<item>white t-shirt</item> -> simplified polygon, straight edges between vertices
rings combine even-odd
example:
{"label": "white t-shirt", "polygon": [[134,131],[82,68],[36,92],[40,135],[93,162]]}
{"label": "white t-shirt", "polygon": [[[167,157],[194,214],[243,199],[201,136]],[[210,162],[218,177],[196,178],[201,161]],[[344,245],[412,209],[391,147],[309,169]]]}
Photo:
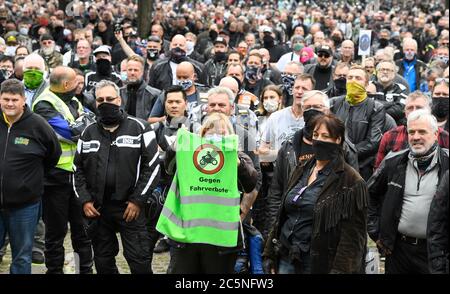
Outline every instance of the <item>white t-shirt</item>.
{"label": "white t-shirt", "polygon": [[174,63],[175,62],[169,61],[172,72],[172,85],[176,85],[176,79],[177,81],[176,75],[176,71],[178,64]]}
{"label": "white t-shirt", "polygon": [[277,63],[276,64],[277,69],[281,72],[283,72],[285,68],[286,65],[291,61],[301,62],[300,61],[300,55],[298,55],[294,52],[290,52],[281,56]]}
{"label": "white t-shirt", "polygon": [[268,118],[262,138],[264,138],[265,142],[271,145],[275,150],[279,150],[284,141],[285,141],[294,135],[295,132],[303,128],[305,123],[303,117],[296,118],[292,111],[292,106],[291,106],[275,112]]}
{"label": "white t-shirt", "polygon": [[[68,64],[69,64],[71,60],[72,50],[70,50],[64,54],[63,57],[63,64],[64,66],[68,66]],[[74,59],[74,61],[78,61],[79,58],[78,58],[77,54],[75,54]]]}

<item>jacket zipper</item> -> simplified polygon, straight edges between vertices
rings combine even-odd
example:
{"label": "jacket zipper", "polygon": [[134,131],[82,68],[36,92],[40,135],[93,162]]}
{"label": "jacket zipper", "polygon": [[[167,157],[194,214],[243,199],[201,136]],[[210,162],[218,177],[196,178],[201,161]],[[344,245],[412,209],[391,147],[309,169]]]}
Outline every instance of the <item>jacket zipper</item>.
{"label": "jacket zipper", "polygon": [[[2,171],[0,179],[1,192],[0,197],[0,206],[3,207],[4,198],[3,191],[3,184],[4,172],[2,168]],[[5,145],[5,150],[3,156],[3,163],[5,167],[6,154],[8,145],[8,144],[10,132],[12,126],[9,126],[8,128]]]}

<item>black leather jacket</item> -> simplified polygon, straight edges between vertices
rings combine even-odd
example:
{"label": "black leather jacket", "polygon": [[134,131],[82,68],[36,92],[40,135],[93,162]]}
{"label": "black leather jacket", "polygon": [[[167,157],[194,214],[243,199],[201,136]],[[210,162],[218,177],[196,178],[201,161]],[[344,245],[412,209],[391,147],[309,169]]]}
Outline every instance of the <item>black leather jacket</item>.
{"label": "black leather jacket", "polygon": [[[356,171],[344,162],[343,158],[340,156],[329,163],[332,170],[325,183],[318,195],[313,210],[313,220],[310,251],[311,261],[311,273],[315,274],[338,273],[361,273],[361,264],[363,260],[367,237],[366,229],[367,217],[367,185]],[[271,230],[263,252],[263,257],[273,260],[277,266],[283,247],[279,239],[281,228],[288,218],[284,206],[286,199],[287,192],[281,200],[281,204],[274,224]],[[311,159],[304,165],[297,166],[289,180],[287,191],[291,191],[315,160]],[[285,248],[292,252],[294,248]]]}
{"label": "black leather jacket", "polygon": [[449,170],[442,177],[441,183],[431,204],[429,214],[427,231],[428,249],[428,256],[430,272],[438,274],[449,274],[449,217]]}
{"label": "black leather jacket", "polygon": [[370,95],[372,97],[383,104],[387,113],[395,120],[397,125],[405,125],[406,121],[404,111],[405,103],[408,93],[407,88],[403,85],[398,83],[394,83],[385,88],[378,82],[374,82],[377,92]]}
{"label": "black leather jacket", "polygon": [[211,87],[218,86],[220,81],[222,77],[224,77],[226,73],[227,63],[225,62],[216,62],[213,57],[212,59],[207,60],[204,66],[204,74],[206,81],[205,81],[207,86]]}
{"label": "black leather jacket", "polygon": [[[149,74],[149,79],[148,84],[153,87],[162,90],[166,89],[172,85],[173,78],[172,74],[172,70],[170,64],[170,58],[165,58],[155,62],[151,68]],[[196,74],[197,78],[196,82],[204,84],[204,73],[203,75],[204,66],[200,63],[188,57],[187,56],[186,61],[190,62],[194,67]]]}
{"label": "black leather jacket", "polygon": [[[266,225],[263,231],[267,234],[275,221],[281,202],[282,197],[287,191],[288,180],[289,180],[293,172],[299,163],[300,144],[303,138],[303,128],[294,134],[290,139],[284,142],[278,153],[278,155],[274,167],[274,173],[267,197],[266,221]],[[343,146],[344,152],[344,160],[357,171],[359,170],[356,150],[353,144],[346,139]],[[307,161],[304,161],[299,164],[303,165]]]}
{"label": "black leather jacket", "polygon": [[[397,229],[400,219],[403,202],[407,163],[409,151],[408,149],[389,154],[382,162],[380,166],[368,182],[369,195],[368,218],[368,227],[367,232],[371,239],[375,241],[380,240],[384,246],[393,251],[398,231]],[[445,173],[449,167],[449,161],[448,150],[438,147],[438,161],[439,169],[438,173],[439,183],[441,182]]]}
{"label": "black leather jacket", "polygon": [[[145,120],[149,118],[152,109],[158,97],[161,93],[161,91],[148,85],[143,81],[136,92],[136,117]],[[120,94],[122,99],[122,103],[121,108],[127,110],[129,92],[130,90],[128,86],[127,86],[120,89]]]}
{"label": "black leather jacket", "polygon": [[380,102],[371,100],[373,98],[368,98],[356,106],[352,106],[346,101],[344,96],[341,96],[330,99],[330,110],[345,123],[347,135],[350,141],[354,144],[357,151],[360,169],[367,166],[373,165],[385,124],[386,116],[384,107]]}
{"label": "black leather jacket", "polygon": [[95,205],[102,205],[104,195],[109,154],[112,146],[116,146],[116,182],[115,193],[111,196],[111,200],[124,201],[131,201],[142,206],[145,204],[159,180],[159,163],[156,139],[154,132],[148,123],[128,115],[124,112],[124,117],[115,133],[117,137],[112,141],[110,132],[106,130],[98,123],[93,123],[86,128],[78,142],[78,146],[74,161],[76,167],[74,177],[74,187],[78,200],[82,204],[93,200]]}

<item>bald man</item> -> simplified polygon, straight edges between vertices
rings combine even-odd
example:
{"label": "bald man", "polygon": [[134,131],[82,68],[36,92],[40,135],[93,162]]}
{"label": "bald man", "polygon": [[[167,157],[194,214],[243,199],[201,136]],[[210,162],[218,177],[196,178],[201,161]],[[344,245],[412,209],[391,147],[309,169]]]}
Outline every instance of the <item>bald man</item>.
{"label": "bald man", "polygon": [[45,262],[48,274],[62,274],[64,263],[64,239],[67,233],[67,223],[70,222],[71,236],[74,251],[78,254],[80,261],[80,273],[92,273],[92,254],[91,243],[84,230],[81,205],[74,194],[72,184],[74,155],[77,148],[77,140],[89,121],[85,120],[74,122],[82,116],[87,117],[86,112],[79,101],[74,97],[78,84],[75,71],[68,67],[61,66],[54,68],[50,76],[50,87],[46,89],[37,97],[32,106],[33,111],[46,119],[57,135],[62,149],[62,154],[56,166],[49,169],[44,182],[44,192],[42,200],[43,218],[45,225]]}
{"label": "bald man", "polygon": [[277,63],[270,63],[271,57],[269,50],[265,48],[261,48],[258,52],[263,57],[262,64],[262,69],[261,71],[263,75],[263,78],[270,80],[271,82],[275,84],[279,84],[282,82],[281,77],[281,72],[277,69],[276,64]]}
{"label": "bald man", "polygon": [[353,61],[354,57],[354,45],[353,41],[349,40],[346,40],[342,42],[341,47],[341,56],[340,61],[342,62],[349,63],[349,64]]}
{"label": "bald man", "polygon": [[170,45],[170,52],[169,57],[161,59],[154,63],[150,70],[149,77],[149,85],[158,89],[163,90],[167,88],[172,85],[176,85],[177,78],[176,77],[176,72],[177,68],[182,61],[187,61],[191,63],[194,67],[197,79],[195,79],[201,83],[204,83],[203,66],[202,64],[186,56],[187,49],[186,38],[181,35],[175,35],[172,39]]}
{"label": "bald man", "polygon": [[[176,78],[175,85],[180,85],[186,93],[188,105],[187,111],[190,115],[194,108],[201,104],[204,104],[208,101],[205,95],[209,88],[199,84],[195,84],[196,78],[196,74],[195,67],[192,62],[185,61],[180,63],[177,67],[175,76]],[[164,120],[164,95],[160,95],[153,108],[148,121],[151,123],[153,123]]]}
{"label": "bald man", "polygon": [[45,66],[45,60],[39,55],[35,53],[29,55],[24,58],[23,67],[23,81],[25,88],[25,92],[26,102],[29,107],[31,107],[34,101],[42,92],[48,85],[44,78]]}

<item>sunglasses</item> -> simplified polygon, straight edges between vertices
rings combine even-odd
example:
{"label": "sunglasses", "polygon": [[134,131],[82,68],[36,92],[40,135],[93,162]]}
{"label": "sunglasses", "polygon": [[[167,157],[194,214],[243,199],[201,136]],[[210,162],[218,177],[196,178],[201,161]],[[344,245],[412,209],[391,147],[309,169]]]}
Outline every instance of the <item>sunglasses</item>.
{"label": "sunglasses", "polygon": [[331,56],[329,54],[325,53],[319,53],[316,55],[320,58],[328,58]]}

